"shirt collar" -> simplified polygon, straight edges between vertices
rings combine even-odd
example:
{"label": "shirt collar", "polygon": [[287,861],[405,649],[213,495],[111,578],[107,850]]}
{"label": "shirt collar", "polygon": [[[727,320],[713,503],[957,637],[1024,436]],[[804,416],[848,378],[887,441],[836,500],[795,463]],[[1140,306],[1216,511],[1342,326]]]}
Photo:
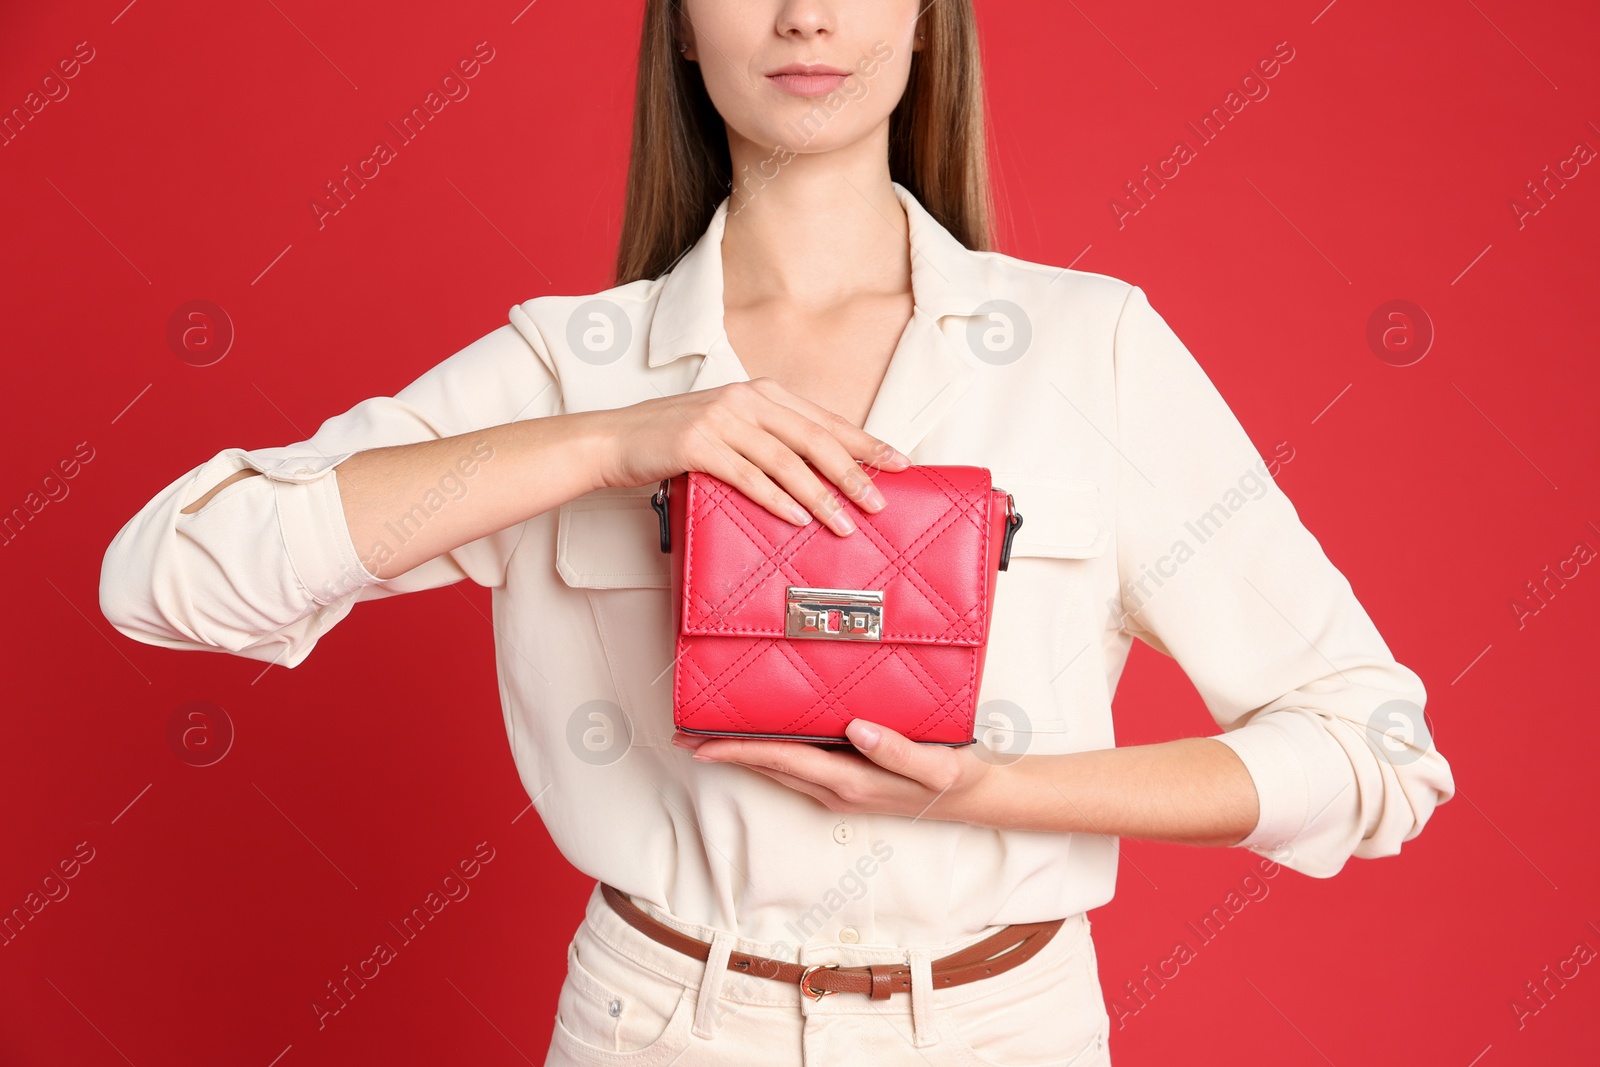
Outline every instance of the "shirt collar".
{"label": "shirt collar", "polygon": [[[658,367],[689,354],[709,354],[719,340],[725,339],[721,247],[729,202],[726,197],[716,209],[704,233],[664,278],[650,329],[648,367]],[[936,322],[946,315],[970,315],[989,298],[979,255],[964,246],[922,206],[913,194],[897,182],[890,183],[907,216],[914,306]]]}

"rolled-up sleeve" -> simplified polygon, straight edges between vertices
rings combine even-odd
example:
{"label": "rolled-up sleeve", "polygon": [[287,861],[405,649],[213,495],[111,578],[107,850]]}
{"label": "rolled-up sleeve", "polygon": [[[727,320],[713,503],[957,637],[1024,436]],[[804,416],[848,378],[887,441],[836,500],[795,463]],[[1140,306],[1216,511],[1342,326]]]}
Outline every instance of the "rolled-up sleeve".
{"label": "rolled-up sleeve", "polygon": [[1236,844],[1310,876],[1331,877],[1350,859],[1395,855],[1455,791],[1450,765],[1432,744],[1422,714],[1427,695],[1419,675],[1397,662],[1342,573],[1334,566],[1270,475],[1268,465],[1196,360],[1136,286],[1130,289],[1116,325],[1114,351],[1119,468],[1115,522],[1121,623],[1123,630],[1178,661],[1223,732],[1215,738],[1238,754],[1256,786],[1261,811],[1257,826]]}
{"label": "rolled-up sleeve", "polygon": [[[560,413],[562,401],[552,359],[526,316],[514,316],[519,325],[507,324],[473,342],[427,371],[392,397],[373,397],[324,422],[310,439],[278,448],[226,448],[156,493],[115,535],[102,561],[99,591],[101,611],[118,631],[137,641],[167,648],[219,651],[293,668],[304,660],[322,636],[359,602],[471,579],[487,587],[501,585],[522,525],[471,541],[387,581],[369,572],[346,524],[335,467],[358,451],[455,436],[501,424]],[[446,504],[471,477],[461,469],[462,478],[447,476],[418,517]],[[193,514],[182,510],[232,475],[248,468],[261,474],[230,483]],[[467,470],[494,459],[479,452]]]}

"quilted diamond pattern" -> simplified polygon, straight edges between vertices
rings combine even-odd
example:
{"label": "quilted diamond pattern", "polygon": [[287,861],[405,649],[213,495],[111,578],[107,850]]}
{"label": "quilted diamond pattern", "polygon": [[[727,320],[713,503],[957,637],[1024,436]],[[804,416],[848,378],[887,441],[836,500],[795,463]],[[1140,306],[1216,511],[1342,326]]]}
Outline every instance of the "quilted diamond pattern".
{"label": "quilted diamond pattern", "polygon": [[[987,468],[925,465],[872,475],[889,505],[875,516],[844,502],[858,529],[842,538],[818,521],[801,528],[777,518],[733,487],[703,472],[689,472],[672,481],[674,580],[678,634],[674,672],[675,723],[684,730],[845,742],[844,727],[854,716],[882,721],[917,741],[971,744],[1005,515],[1005,495],[992,488]],[[875,642],[785,638],[786,589],[792,585],[884,591],[883,640]]]}
{"label": "quilted diamond pattern", "polygon": [[682,607],[685,633],[783,637],[788,585],[883,590],[885,599],[883,637],[885,641],[976,646],[984,642],[990,574],[982,564],[989,556],[991,486],[988,470],[975,467],[915,466],[901,472],[879,472],[873,477],[889,505],[873,516],[844,501],[858,529],[846,538],[835,534],[820,521],[799,528],[775,516],[723,481],[696,471],[688,476],[688,530]]}

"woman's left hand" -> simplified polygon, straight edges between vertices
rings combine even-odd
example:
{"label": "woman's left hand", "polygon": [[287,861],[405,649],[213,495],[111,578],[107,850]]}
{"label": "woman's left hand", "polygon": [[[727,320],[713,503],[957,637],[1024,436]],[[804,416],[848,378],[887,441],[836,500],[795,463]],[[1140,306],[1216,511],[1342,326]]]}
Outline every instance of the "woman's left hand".
{"label": "woman's left hand", "polygon": [[884,813],[988,825],[981,816],[994,813],[996,805],[980,803],[978,798],[998,786],[1004,766],[979,757],[977,744],[958,747],[915,743],[890,727],[858,718],[847,724],[846,735],[856,748],[838,746],[838,752],[792,741],[722,737],[709,738],[675,732],[673,744],[694,750],[696,759],[743,764],[814,798],[833,811],[848,813]]}

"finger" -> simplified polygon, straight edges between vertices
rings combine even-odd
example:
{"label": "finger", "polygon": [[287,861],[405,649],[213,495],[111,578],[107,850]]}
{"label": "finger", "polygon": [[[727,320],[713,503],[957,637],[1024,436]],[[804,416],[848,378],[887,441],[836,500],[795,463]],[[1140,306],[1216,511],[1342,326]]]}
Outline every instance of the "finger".
{"label": "finger", "polygon": [[829,429],[852,457],[874,468],[900,470],[911,464],[911,460],[888,443],[856,426],[836,413],[790,391],[769,376],[750,380],[763,395],[794,410]]}
{"label": "finger", "polygon": [[[707,754],[715,761],[735,762],[761,772],[797,790],[807,793],[835,810],[924,813],[931,805],[927,798],[930,787],[910,777],[877,767],[847,746],[834,753],[817,750],[803,753],[795,750],[793,743],[720,738]],[[937,800],[945,790],[935,789]]]}
{"label": "finger", "polygon": [[835,793],[827,788],[800,777],[760,766],[745,765],[797,791],[811,796],[832,810],[838,810],[844,806],[842,799]]}
{"label": "finger", "polygon": [[883,505],[882,496],[860,464],[828,428],[781,404],[773,403],[757,414],[769,440],[759,441],[760,452],[752,456],[787,492],[840,535],[852,533],[856,525],[829,482],[836,486],[863,511],[879,511]]}
{"label": "finger", "polygon": [[825,751],[817,747],[776,740],[722,737],[709,740],[695,752],[696,757],[707,756],[716,761],[733,762],[807,781],[836,794],[847,780],[855,778],[869,770],[847,746],[838,746],[838,751]]}
{"label": "finger", "polygon": [[[736,457],[718,457],[713,463],[738,470],[740,480],[725,479],[777,514],[798,522],[799,514],[787,515],[790,503],[801,510],[807,523],[815,515],[841,536],[854,532],[854,524],[842,502],[813,468],[783,439],[754,422],[743,422],[726,428],[723,439],[740,455]],[[825,437],[847,465],[857,471],[856,479],[867,482],[859,467],[821,427],[782,405],[770,404],[765,414],[756,414],[769,425],[791,419],[803,425],[797,431],[792,424],[784,429],[791,437],[812,435],[820,442]],[[776,509],[767,504],[768,500],[783,501]]]}
{"label": "finger", "polygon": [[815,467],[827,479],[865,511],[880,511],[885,504],[872,482],[870,473],[879,470],[904,470],[911,461],[886,443],[865,433],[839,414],[802,400],[803,408],[798,409],[779,403],[773,405],[776,410],[793,411],[799,420],[783,414],[778,422],[767,426],[793,451]]}
{"label": "finger", "polygon": [[[820,781],[768,767],[742,763],[797,790],[809,794],[835,811],[858,811],[915,814],[925,813],[932,803],[927,799],[928,789],[915,781],[901,776],[884,777],[888,772],[876,769],[868,771],[863,767],[851,768],[852,776],[866,773],[879,777],[868,783],[847,784],[844,775]],[[848,758],[855,762],[859,758],[852,754]]]}
{"label": "finger", "polygon": [[696,751],[696,757],[707,757],[719,761],[733,761],[766,767],[774,770],[811,777],[820,762],[830,756],[809,746],[797,745],[792,742],[772,739],[720,735],[706,738]]}
{"label": "finger", "polygon": [[729,484],[776,516],[799,526],[805,526],[814,520],[812,512],[774,480],[755,462],[742,453],[747,450],[760,450],[760,437],[771,437],[764,431],[750,425],[744,431],[734,430],[724,437],[730,448],[717,448],[713,453],[699,457],[697,467]]}
{"label": "finger", "polygon": [[880,723],[857,718],[847,724],[846,735],[861,753],[878,766],[936,791],[948,788],[952,770],[949,758],[955,754],[938,746],[916,744],[901,733]]}

